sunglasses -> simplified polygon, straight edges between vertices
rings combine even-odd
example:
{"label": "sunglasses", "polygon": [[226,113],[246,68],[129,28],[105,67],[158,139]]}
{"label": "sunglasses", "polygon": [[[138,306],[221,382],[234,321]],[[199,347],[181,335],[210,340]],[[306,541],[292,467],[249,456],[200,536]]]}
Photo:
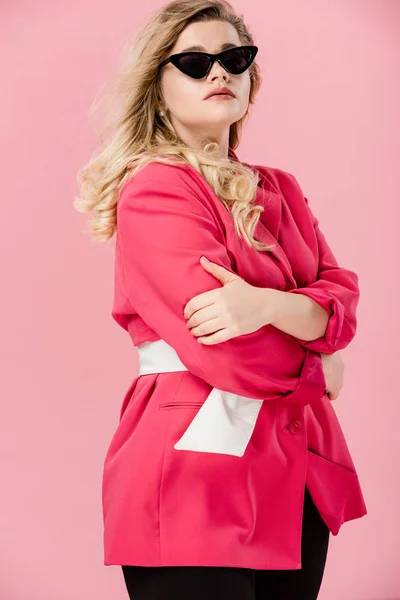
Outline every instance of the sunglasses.
{"label": "sunglasses", "polygon": [[185,52],[172,55],[159,64],[159,68],[170,62],[175,66],[183,73],[195,79],[202,79],[208,74],[212,67],[214,62],[218,61],[221,66],[228,72],[235,75],[239,75],[248,69],[252,63],[258,51],[258,46],[241,46],[228,49],[216,54],[200,52]]}

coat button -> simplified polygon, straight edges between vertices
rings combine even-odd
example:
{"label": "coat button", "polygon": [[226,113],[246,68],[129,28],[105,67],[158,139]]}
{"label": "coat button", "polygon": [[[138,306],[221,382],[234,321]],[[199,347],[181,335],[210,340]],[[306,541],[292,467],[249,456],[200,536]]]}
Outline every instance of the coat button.
{"label": "coat button", "polygon": [[289,430],[293,433],[295,434],[296,433],[302,428],[302,425],[300,421],[296,420],[292,420],[289,424]]}

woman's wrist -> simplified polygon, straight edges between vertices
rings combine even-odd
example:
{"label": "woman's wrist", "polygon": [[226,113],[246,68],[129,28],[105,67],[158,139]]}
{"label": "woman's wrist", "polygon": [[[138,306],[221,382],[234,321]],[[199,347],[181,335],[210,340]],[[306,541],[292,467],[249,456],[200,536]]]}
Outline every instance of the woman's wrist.
{"label": "woman's wrist", "polygon": [[311,298],[303,294],[296,294],[268,288],[269,292],[267,302],[273,302],[273,313],[274,317],[270,324],[280,330],[304,341],[312,341],[324,335],[329,319],[329,314],[324,308]]}

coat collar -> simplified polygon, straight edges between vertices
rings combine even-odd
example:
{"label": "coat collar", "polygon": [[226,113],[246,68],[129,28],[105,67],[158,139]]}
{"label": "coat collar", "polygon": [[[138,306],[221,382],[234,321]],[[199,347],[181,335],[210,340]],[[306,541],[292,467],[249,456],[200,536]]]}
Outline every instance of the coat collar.
{"label": "coat collar", "polygon": [[[293,275],[291,264],[278,241],[280,225],[281,225],[283,198],[282,195],[267,176],[267,168],[262,166],[254,165],[241,161],[245,165],[258,172],[259,178],[258,186],[263,197],[260,202],[264,207],[264,211],[255,229],[256,239],[267,245],[274,245],[274,249],[270,252],[278,262],[287,278],[294,287],[297,287],[297,283]],[[231,147],[228,148],[228,157],[235,161],[240,160],[237,155]]]}

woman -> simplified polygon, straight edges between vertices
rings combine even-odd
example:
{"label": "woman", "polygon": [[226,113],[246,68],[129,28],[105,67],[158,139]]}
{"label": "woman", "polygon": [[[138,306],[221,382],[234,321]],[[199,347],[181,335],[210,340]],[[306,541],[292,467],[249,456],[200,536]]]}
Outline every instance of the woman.
{"label": "woman", "polygon": [[252,35],[228,2],[216,0],[187,0],[169,3],[156,13],[135,40],[114,88],[120,105],[114,134],[105,149],[82,170],[82,198],[76,208],[97,211],[89,229],[99,239],[109,239],[116,233],[114,320],[128,332],[139,353],[139,374],[133,380],[122,403],[119,422],[104,460],[103,493],[105,565],[121,565],[129,596],[135,600],[215,598],[309,600],[317,598],[323,576],[330,532],[336,536],[343,523],[367,514],[355,468],[331,402],[342,388],[343,366],[339,353],[354,338],[359,294],[357,274],[338,265],[294,176],[280,169],[242,163],[235,152],[242,127],[261,82]]}

